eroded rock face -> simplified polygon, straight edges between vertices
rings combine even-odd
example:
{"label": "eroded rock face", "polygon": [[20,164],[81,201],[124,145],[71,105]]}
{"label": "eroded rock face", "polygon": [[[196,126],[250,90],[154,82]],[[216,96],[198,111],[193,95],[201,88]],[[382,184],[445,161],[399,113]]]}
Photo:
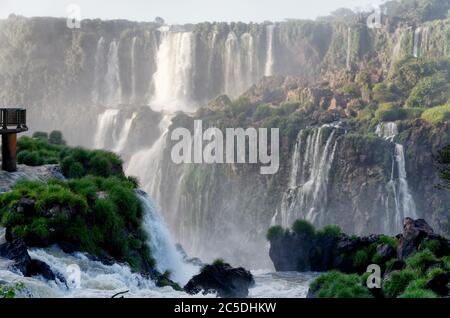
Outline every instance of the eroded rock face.
{"label": "eroded rock face", "polygon": [[195,276],[185,285],[184,290],[190,294],[197,294],[201,292],[205,294],[210,293],[217,293],[218,297],[229,298],[244,298],[248,296],[249,288],[253,286],[255,282],[252,274],[243,268],[234,268],[227,264],[218,264],[214,265],[207,265],[202,269],[201,273]]}
{"label": "eroded rock face", "polygon": [[399,245],[397,251],[397,257],[400,259],[404,259],[416,252],[421,242],[428,236],[433,235],[434,231],[423,219],[414,220],[410,218],[405,218],[403,225],[403,232],[399,236]]}

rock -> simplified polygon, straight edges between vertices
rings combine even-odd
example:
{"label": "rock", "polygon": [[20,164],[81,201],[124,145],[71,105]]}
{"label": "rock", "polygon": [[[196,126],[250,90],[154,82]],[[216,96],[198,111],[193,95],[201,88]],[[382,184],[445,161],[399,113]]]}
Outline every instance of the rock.
{"label": "rock", "polygon": [[437,294],[441,296],[447,296],[450,292],[449,288],[450,280],[450,274],[448,271],[447,273],[443,273],[436,276],[427,282],[426,287],[426,288],[431,290]]}
{"label": "rock", "polygon": [[31,258],[28,253],[27,248],[24,241],[20,239],[17,239],[11,242],[7,242],[1,245],[0,246],[0,257],[15,261],[13,267],[20,271],[24,276],[28,276],[28,267],[31,261]]}
{"label": "rock", "polygon": [[35,200],[23,197],[18,201],[16,209],[16,212],[21,213],[22,213],[26,216],[31,216],[35,215]]}
{"label": "rock", "polygon": [[402,233],[399,238],[399,245],[397,249],[397,259],[403,259],[415,253],[417,250],[423,239],[430,235],[433,235],[433,229],[428,225],[426,221],[422,219],[414,220],[410,218],[405,218],[404,220]]}
{"label": "rock", "polygon": [[380,257],[381,255],[381,262],[384,263],[394,257],[395,257],[396,252],[394,248],[391,245],[387,244],[382,244],[377,247],[377,253]]}
{"label": "rock", "polygon": [[226,95],[221,95],[219,96],[213,100],[208,104],[208,108],[214,111],[221,111],[225,109],[230,105],[231,105],[231,101],[229,97]]}
{"label": "rock", "polygon": [[65,282],[64,276],[60,275],[56,275],[51,269],[49,265],[44,262],[37,260],[31,259],[24,241],[20,239],[13,240],[15,241],[5,243],[0,245],[0,257],[2,257],[14,261],[13,268],[18,270],[26,277],[37,276],[41,276],[48,280],[55,280],[56,277],[58,277],[60,281]]}
{"label": "rock", "polygon": [[244,298],[248,296],[249,288],[253,286],[255,282],[252,274],[243,268],[234,268],[227,264],[215,264],[213,265],[207,265],[202,269],[201,273],[195,276],[185,285],[184,290],[190,294],[197,294],[203,291],[203,293],[217,293],[219,297],[228,298]]}

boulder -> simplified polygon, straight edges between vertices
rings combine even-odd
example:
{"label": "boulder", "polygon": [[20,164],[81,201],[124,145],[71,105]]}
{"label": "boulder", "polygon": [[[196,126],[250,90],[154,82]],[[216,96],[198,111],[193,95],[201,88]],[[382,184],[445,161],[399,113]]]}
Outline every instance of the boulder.
{"label": "boulder", "polygon": [[255,284],[253,276],[251,273],[243,268],[233,268],[228,264],[224,263],[220,264],[206,265],[199,274],[195,276],[185,285],[184,290],[190,294],[197,294],[203,291],[204,294],[211,293],[217,293],[219,297],[228,298],[244,298],[248,296],[249,288]]}
{"label": "boulder", "polygon": [[433,229],[428,225],[426,221],[422,219],[414,220],[410,218],[405,218],[403,224],[403,229],[402,233],[399,237],[399,245],[397,249],[397,259],[404,259],[416,252],[423,239],[430,235],[433,235]]}
{"label": "boulder", "polygon": [[450,274],[448,271],[447,273],[443,273],[436,276],[427,282],[426,287],[426,288],[431,290],[440,296],[448,296],[448,295],[450,291],[449,287],[450,283]]}

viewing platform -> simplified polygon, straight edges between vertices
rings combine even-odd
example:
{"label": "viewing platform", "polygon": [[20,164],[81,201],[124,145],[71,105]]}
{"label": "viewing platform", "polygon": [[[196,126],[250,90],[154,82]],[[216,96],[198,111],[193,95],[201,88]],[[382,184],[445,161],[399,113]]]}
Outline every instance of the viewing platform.
{"label": "viewing platform", "polygon": [[13,172],[17,171],[16,152],[17,137],[17,133],[24,132],[28,130],[26,123],[26,110],[19,108],[0,108],[0,133],[2,136],[2,170],[9,172]]}

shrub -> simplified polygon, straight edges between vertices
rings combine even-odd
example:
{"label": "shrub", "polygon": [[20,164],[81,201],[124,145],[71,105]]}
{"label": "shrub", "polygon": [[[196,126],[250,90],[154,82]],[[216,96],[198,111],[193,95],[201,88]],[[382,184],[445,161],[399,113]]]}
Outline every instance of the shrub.
{"label": "shrub", "polygon": [[367,252],[365,250],[361,249],[356,252],[353,257],[353,265],[356,267],[362,267],[367,265],[369,261],[369,256]]}
{"label": "shrub", "polygon": [[48,134],[45,132],[35,131],[37,132],[33,133],[32,137],[35,139],[41,139],[48,140]]}
{"label": "shrub", "polygon": [[219,258],[217,259],[215,259],[212,264],[212,265],[217,266],[222,266],[226,264],[226,263],[223,259]]}
{"label": "shrub", "polygon": [[390,273],[388,279],[384,282],[383,287],[383,291],[386,297],[391,298],[395,298],[399,296],[405,290],[409,283],[418,277],[418,273],[410,269],[406,269],[404,270]]}
{"label": "shrub", "polygon": [[447,105],[433,107],[423,112],[421,118],[426,121],[432,124],[435,124],[443,122],[450,120],[450,103],[445,104]]}
{"label": "shrub", "polygon": [[406,259],[406,263],[407,267],[418,271],[423,274],[425,273],[429,266],[430,266],[438,262],[437,258],[436,257],[430,250],[426,249],[427,250],[420,251]]}
{"label": "shrub", "polygon": [[370,293],[367,288],[362,285],[361,279],[358,275],[354,274],[350,275],[341,273],[339,272],[333,271],[321,275],[317,279],[313,281],[310,287],[316,294],[318,298],[370,298],[372,297]]}
{"label": "shrub", "polygon": [[424,298],[436,298],[438,297],[435,293],[430,290],[424,289],[412,289],[414,290],[409,290],[400,295],[399,298],[413,298],[417,299]]}
{"label": "shrub", "polygon": [[292,228],[293,232],[299,235],[305,235],[311,237],[313,237],[315,233],[315,229],[313,225],[307,221],[305,220],[297,220],[293,223]]}
{"label": "shrub", "polygon": [[379,121],[392,121],[401,120],[405,118],[406,114],[404,110],[398,107],[391,103],[383,103],[385,104],[381,104],[375,113],[375,118]]}
{"label": "shrub", "polygon": [[421,118],[423,112],[427,109],[418,107],[414,107],[412,108],[408,108],[404,109],[404,111],[406,115],[407,119],[414,119]]}
{"label": "shrub", "polygon": [[65,142],[63,138],[62,132],[58,131],[54,130],[56,131],[53,131],[49,134],[48,141],[50,144],[59,145],[65,145]]}
{"label": "shrub", "polygon": [[399,243],[397,239],[396,238],[385,235],[381,235],[378,240],[379,244],[386,244],[390,245],[395,251],[397,248]]}
{"label": "shrub", "polygon": [[257,120],[261,120],[271,116],[273,111],[273,108],[268,104],[260,104],[262,105],[258,105],[254,114],[253,115],[253,119],[259,121]]}
{"label": "shrub", "polygon": [[281,226],[274,226],[270,228],[269,229],[266,236],[267,240],[271,241],[280,236],[285,232]]}
{"label": "shrub", "polygon": [[423,240],[419,247],[420,252],[421,251],[428,250],[432,252],[433,254],[437,252],[439,249],[441,245],[440,241],[436,239],[426,239],[424,240]]}
{"label": "shrub", "polygon": [[406,107],[429,107],[439,105],[446,102],[449,97],[449,89],[448,82],[445,75],[439,72],[432,76],[426,77],[420,80],[418,84],[413,88],[406,102]]}
{"label": "shrub", "polygon": [[317,232],[317,236],[320,237],[328,236],[337,238],[338,237],[342,234],[342,230],[339,226],[335,225],[328,225],[324,227],[324,228]]}

